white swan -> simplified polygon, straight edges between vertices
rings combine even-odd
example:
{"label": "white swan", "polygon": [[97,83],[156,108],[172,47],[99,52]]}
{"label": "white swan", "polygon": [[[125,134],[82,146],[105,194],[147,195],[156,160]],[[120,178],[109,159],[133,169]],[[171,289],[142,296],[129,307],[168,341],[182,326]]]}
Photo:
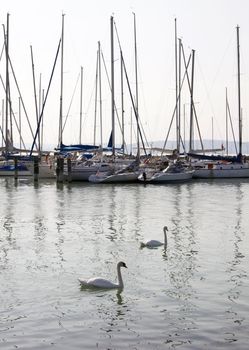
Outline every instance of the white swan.
{"label": "white swan", "polygon": [[117,284],[105,279],[99,277],[91,278],[87,280],[82,279],[78,279],[81,285],[87,287],[93,287],[111,289],[117,288],[119,289],[123,289],[124,286],[121,273],[121,267],[123,267],[127,268],[126,264],[124,262],[120,261],[117,265],[117,272],[118,282]]}
{"label": "white swan", "polygon": [[164,245],[166,248],[167,244],[167,233],[166,233],[168,230],[167,226],[165,226],[163,227],[164,237],[164,242],[163,242],[156,240],[149,240],[141,243],[141,248],[146,247],[151,248],[158,247]]}

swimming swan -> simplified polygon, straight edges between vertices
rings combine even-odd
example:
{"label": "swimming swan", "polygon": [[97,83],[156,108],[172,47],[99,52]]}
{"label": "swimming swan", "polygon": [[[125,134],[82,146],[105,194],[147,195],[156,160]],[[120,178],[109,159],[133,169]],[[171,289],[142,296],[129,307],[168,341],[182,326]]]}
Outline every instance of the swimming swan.
{"label": "swimming swan", "polygon": [[120,261],[117,265],[117,270],[118,284],[114,283],[110,281],[99,277],[93,278],[87,279],[89,280],[78,279],[81,285],[82,286],[89,287],[93,287],[111,289],[117,288],[119,289],[123,289],[124,286],[121,274],[121,267],[123,267],[127,268],[126,264],[124,262]]}
{"label": "swimming swan", "polygon": [[166,248],[167,244],[167,233],[166,233],[168,230],[167,226],[165,226],[163,227],[164,235],[164,242],[163,242],[156,240],[149,240],[145,242],[142,242],[141,244],[141,248],[146,247],[152,248],[154,247],[158,247],[164,245]]}

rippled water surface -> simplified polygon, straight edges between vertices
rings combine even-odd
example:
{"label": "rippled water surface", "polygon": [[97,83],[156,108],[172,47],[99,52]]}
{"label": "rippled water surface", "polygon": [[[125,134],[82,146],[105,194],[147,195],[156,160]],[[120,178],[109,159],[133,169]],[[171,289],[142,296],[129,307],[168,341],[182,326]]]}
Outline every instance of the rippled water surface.
{"label": "rippled water surface", "polygon": [[[46,181],[35,184],[29,179],[17,180],[0,178],[0,349],[128,349],[248,349],[249,309],[249,180],[196,181],[177,185],[98,185],[75,183],[60,185],[53,181]],[[99,275],[114,281],[116,277],[116,265],[119,260],[125,261],[129,269],[122,269],[124,289],[120,295],[114,290],[84,290],[80,288],[77,277],[87,278]],[[167,251],[162,246],[156,249],[140,248],[140,242],[147,238],[163,240],[163,225],[169,226]]]}

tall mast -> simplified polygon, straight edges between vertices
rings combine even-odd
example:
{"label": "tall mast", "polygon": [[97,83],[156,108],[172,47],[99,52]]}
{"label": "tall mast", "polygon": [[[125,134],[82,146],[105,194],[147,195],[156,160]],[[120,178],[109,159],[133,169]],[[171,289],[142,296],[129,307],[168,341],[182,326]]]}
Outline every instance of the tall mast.
{"label": "tall mast", "polygon": [[[41,125],[41,150],[43,150],[43,146],[44,132],[44,113],[43,115]],[[44,102],[44,89],[42,89],[42,91],[40,86],[41,94],[41,102],[42,106]]]}
{"label": "tall mast", "polygon": [[2,147],[3,147],[5,139],[4,141],[4,126],[5,128],[4,123],[4,99],[2,99],[2,123],[1,125],[2,129],[1,127],[2,139]]}
{"label": "tall mast", "polygon": [[81,144],[82,130],[82,104],[83,88],[83,68],[81,65],[81,81],[80,96],[80,121],[79,140],[79,144]]}
{"label": "tall mast", "polygon": [[[39,119],[38,110],[37,96],[36,87],[36,82],[35,77],[34,64],[33,53],[32,46],[30,46],[31,54],[32,71],[33,77],[33,86],[34,92],[35,106],[36,114],[37,126],[38,124]],[[40,138],[40,132],[39,130],[38,137],[38,149],[39,153],[41,151]]]}
{"label": "tall mast", "polygon": [[190,153],[193,149],[193,113],[194,107],[193,100],[193,96],[194,78],[194,66],[195,50],[192,50],[192,70],[191,79],[190,96],[190,130],[189,147],[189,148]]}
{"label": "tall mast", "polygon": [[140,157],[140,150],[139,133],[139,127],[138,125],[139,121],[138,104],[138,77],[137,60],[137,48],[136,31],[136,16],[134,12],[133,11],[134,21],[134,43],[135,61],[135,68],[136,92],[136,105],[135,105],[137,117],[137,154],[138,160]]}
{"label": "tall mast", "polygon": [[132,115],[132,108],[131,106],[130,117],[130,155],[132,155],[132,118],[133,120]]}
{"label": "tall mast", "polygon": [[103,139],[102,132],[103,128],[102,113],[102,91],[101,70],[101,51],[100,40],[98,43],[98,65],[99,83],[99,100],[100,118],[100,140],[101,148],[103,148]]}
{"label": "tall mast", "polygon": [[62,137],[63,113],[63,68],[64,50],[64,14],[62,14],[62,24],[61,43],[61,77],[60,96],[60,103],[59,122],[59,139],[58,146],[60,147],[62,144]]}
{"label": "tall mast", "polygon": [[213,117],[211,117],[211,127],[212,141],[211,146],[212,144],[212,149],[214,149],[214,137],[213,122]]}
{"label": "tall mast", "polygon": [[180,38],[178,39],[179,41],[179,75],[178,79],[179,83],[179,88],[178,105],[178,120],[177,131],[178,139],[177,148],[178,152],[180,152],[180,148],[181,132],[181,67],[182,49],[182,42]]}
{"label": "tall mast", "polygon": [[178,113],[178,74],[177,53],[177,20],[175,17],[175,87],[176,93],[175,91],[176,99],[176,110],[175,108],[176,114],[176,135],[177,149],[179,152],[179,133],[178,128],[179,130]]}
{"label": "tall mast", "polygon": [[228,103],[227,90],[227,86],[226,88],[226,153],[228,156]]}
{"label": "tall mast", "polygon": [[186,139],[185,135],[187,134],[185,134],[186,128],[186,113],[185,102],[183,105],[183,124],[184,122],[183,129],[183,134],[184,142],[183,140],[184,145],[184,149],[186,149]]}
{"label": "tall mast", "polygon": [[113,33],[113,17],[112,15],[110,21],[111,27],[110,25],[111,33],[110,31],[111,37],[111,99],[112,117],[112,153],[114,157],[115,155],[115,100],[114,95],[115,97],[114,90],[114,52]]}
{"label": "tall mast", "polygon": [[121,66],[120,64],[121,82],[121,104],[122,122],[122,140],[123,154],[124,156],[125,151],[124,146],[125,142],[124,137],[124,100],[123,83],[123,56],[122,51],[120,48]]}
{"label": "tall mast", "polygon": [[241,107],[241,102],[240,83],[240,52],[239,33],[239,26],[236,27],[237,31],[237,51],[238,69],[238,108],[239,126],[239,155],[243,154],[242,153],[242,126]]}
{"label": "tall mast", "polygon": [[[41,74],[40,72],[39,81],[39,93],[38,97],[39,95],[38,106],[38,116],[39,116],[40,116],[41,110],[42,93],[41,86]],[[44,118],[42,118],[41,130],[40,137],[41,137],[40,144],[40,149],[42,152],[43,146],[43,130],[44,122],[43,124]],[[38,118],[37,124],[39,121],[39,117]]]}
{"label": "tall mast", "polygon": [[19,127],[20,139],[19,143],[20,142],[19,144],[20,150],[22,145],[21,143],[22,139],[21,141],[21,134],[22,130],[21,127],[22,129],[21,120],[21,99],[19,96],[18,103],[19,101],[18,106],[19,114],[18,112],[19,116]]}
{"label": "tall mast", "polygon": [[5,42],[6,62],[6,92],[5,115],[5,132],[6,132],[5,136],[5,140],[6,146],[5,144],[6,150],[6,154],[9,150],[9,137],[8,130],[9,126],[8,119],[9,95],[9,14],[7,14],[7,21],[5,37]]}
{"label": "tall mast", "polygon": [[97,115],[97,105],[98,89],[98,63],[99,55],[97,50],[96,70],[95,77],[95,99],[94,116],[94,137],[93,144],[96,145],[96,131]]}

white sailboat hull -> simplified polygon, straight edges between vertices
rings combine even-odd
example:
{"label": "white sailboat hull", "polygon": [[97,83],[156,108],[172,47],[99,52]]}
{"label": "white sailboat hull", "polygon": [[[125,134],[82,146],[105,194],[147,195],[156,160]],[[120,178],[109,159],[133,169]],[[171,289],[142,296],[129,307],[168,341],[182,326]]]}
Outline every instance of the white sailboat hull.
{"label": "white sailboat hull", "polygon": [[138,174],[134,172],[133,172],[125,173],[120,173],[108,175],[109,174],[94,174],[89,177],[89,182],[98,183],[119,183],[136,182],[138,178]]}
{"label": "white sailboat hull", "polygon": [[196,169],[194,172],[193,177],[196,178],[248,178],[249,176],[249,164],[246,163],[242,164],[233,163],[229,164],[223,164],[219,165],[207,166],[204,168]]}
{"label": "white sailboat hull", "polygon": [[191,180],[193,176],[194,171],[192,169],[186,168],[185,168],[181,162],[176,162],[169,164],[164,170],[160,171],[153,171],[153,169],[145,170],[140,174],[138,179],[143,182],[154,183],[163,183],[182,182]]}
{"label": "white sailboat hull", "polygon": [[102,173],[103,172],[109,171],[111,168],[112,167],[108,164],[95,164],[87,165],[83,163],[82,164],[78,164],[74,166],[72,166],[71,173],[71,180],[74,181],[88,181],[88,180],[91,175],[95,175],[98,172]]}
{"label": "white sailboat hull", "polygon": [[172,173],[168,172],[162,173],[164,172],[158,173],[157,173],[150,178],[149,181],[151,183],[164,183],[179,182],[191,180],[193,176],[193,171],[185,171],[187,172]]}

